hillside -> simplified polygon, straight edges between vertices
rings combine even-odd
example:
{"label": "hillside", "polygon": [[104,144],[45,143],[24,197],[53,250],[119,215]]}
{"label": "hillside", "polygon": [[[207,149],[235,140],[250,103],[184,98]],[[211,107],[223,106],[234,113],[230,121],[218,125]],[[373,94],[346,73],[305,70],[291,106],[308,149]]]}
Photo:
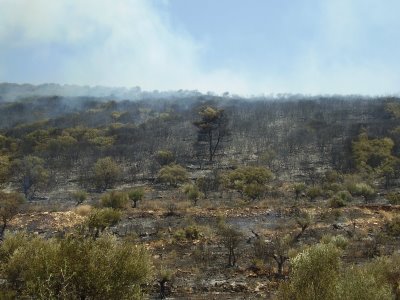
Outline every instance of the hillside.
{"label": "hillside", "polygon": [[[352,287],[361,293],[363,284],[374,281],[370,293],[400,295],[397,272],[389,268],[398,258],[399,241],[400,169],[400,99],[393,97],[327,96],[285,95],[247,98],[225,94],[221,96],[187,91],[146,93],[138,89],[113,89],[50,85],[39,86],[0,84],[0,102],[0,213],[3,219],[1,234],[0,259],[5,267],[0,269],[1,295],[23,296],[56,289],[65,274],[61,272],[52,285],[40,290],[47,280],[33,284],[28,272],[15,274],[11,271],[20,261],[12,259],[19,232],[26,232],[20,247],[31,253],[39,243],[52,243],[48,251],[55,251],[78,241],[94,241],[90,249],[122,243],[128,247],[117,255],[142,247],[148,256],[148,265],[142,267],[150,272],[137,286],[123,285],[139,294],[143,291],[153,298],[160,296],[176,299],[208,299],[212,297],[258,299],[293,299],[298,278],[294,270],[301,270],[301,253],[312,256],[321,247],[340,265],[329,276],[361,281],[360,285]],[[361,277],[352,271],[382,274],[376,277]],[[388,269],[376,270],[380,259],[388,264]],[[346,284],[338,279],[337,286],[347,294]],[[322,278],[326,269],[313,265]],[[71,279],[78,291],[80,280]],[[43,263],[39,261],[28,266],[35,268]],[[40,242],[31,236],[44,237]],[[103,284],[100,280],[93,293]],[[71,263],[71,269],[80,265]]]}

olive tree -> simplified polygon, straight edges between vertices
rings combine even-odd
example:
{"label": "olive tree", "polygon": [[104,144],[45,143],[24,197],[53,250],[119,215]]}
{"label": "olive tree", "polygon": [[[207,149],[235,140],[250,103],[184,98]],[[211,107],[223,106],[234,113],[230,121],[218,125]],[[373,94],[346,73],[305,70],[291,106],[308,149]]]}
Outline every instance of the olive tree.
{"label": "olive tree", "polygon": [[136,208],[137,206],[137,202],[141,201],[143,199],[144,195],[144,189],[142,188],[136,188],[129,191],[128,190],[128,195],[129,199],[133,202],[133,208]]}
{"label": "olive tree", "polygon": [[283,273],[284,263],[289,260],[289,251],[291,248],[293,241],[292,237],[289,235],[277,234],[266,240],[259,238],[255,241],[254,248],[256,257],[263,260],[263,261],[268,262],[272,260],[276,263],[277,267],[277,273],[280,277]]}
{"label": "olive tree", "polygon": [[112,188],[118,180],[121,175],[121,169],[115,161],[110,157],[106,157],[98,159],[93,168],[94,176],[94,180],[97,188],[103,191],[109,188]]}

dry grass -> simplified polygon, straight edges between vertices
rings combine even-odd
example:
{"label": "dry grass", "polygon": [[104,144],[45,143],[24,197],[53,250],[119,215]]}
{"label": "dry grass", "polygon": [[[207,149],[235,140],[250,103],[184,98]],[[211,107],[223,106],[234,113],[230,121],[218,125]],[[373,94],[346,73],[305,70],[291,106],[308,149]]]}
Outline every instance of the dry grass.
{"label": "dry grass", "polygon": [[75,213],[83,217],[88,216],[90,213],[92,209],[92,206],[90,205],[81,205],[75,208]]}

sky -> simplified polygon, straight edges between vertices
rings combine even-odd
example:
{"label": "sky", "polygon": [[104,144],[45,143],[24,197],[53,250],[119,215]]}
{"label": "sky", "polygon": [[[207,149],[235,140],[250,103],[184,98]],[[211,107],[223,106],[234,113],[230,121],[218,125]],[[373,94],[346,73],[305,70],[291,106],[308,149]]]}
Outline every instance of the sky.
{"label": "sky", "polygon": [[400,1],[396,0],[0,0],[0,82],[30,83],[35,84],[47,83],[139,87],[145,90],[176,90],[183,89],[247,95],[274,94],[278,93],[396,95],[400,93]]}

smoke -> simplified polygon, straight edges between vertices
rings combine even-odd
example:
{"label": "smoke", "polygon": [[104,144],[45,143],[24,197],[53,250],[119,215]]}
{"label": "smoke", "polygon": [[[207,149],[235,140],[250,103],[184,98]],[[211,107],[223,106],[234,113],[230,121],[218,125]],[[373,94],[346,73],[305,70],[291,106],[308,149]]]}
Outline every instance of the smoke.
{"label": "smoke", "polygon": [[234,85],[242,93],[246,88],[245,83],[229,70],[216,70],[204,73],[198,61],[202,46],[185,32],[179,32],[171,27],[166,14],[156,8],[151,0],[88,0],[80,1],[58,0],[0,0],[0,56],[5,59],[0,64],[0,80],[6,81],[38,83],[51,82],[74,84],[129,86],[140,86],[145,89],[193,89],[222,91]]}
{"label": "smoke", "polygon": [[[243,52],[242,61],[234,60],[229,64],[206,65],[208,53],[212,52],[213,45],[197,40],[183,28],[171,23],[168,1],[146,0],[84,0],[80,1],[62,0],[0,0],[0,81],[39,84],[49,82],[68,84],[140,87],[145,90],[162,90],[181,89],[222,92],[227,91],[244,95],[275,92],[308,93],[339,93],[382,94],[399,92],[400,80],[398,53],[400,49],[400,22],[396,14],[400,6],[396,0],[378,0],[292,1],[304,7],[307,12],[301,16],[289,16],[286,20],[294,19],[286,24],[295,39],[283,39],[285,43],[262,43],[242,37],[244,43],[249,42],[248,49],[264,46],[268,50],[278,52],[289,47],[295,47],[286,59],[268,61],[263,57],[259,57],[260,65],[257,71],[246,64],[246,55],[252,55]],[[307,32],[297,32],[298,24],[312,17],[314,26]],[[275,36],[285,35],[277,24]],[[213,13],[204,8],[200,13],[207,19],[207,13]],[[244,16],[235,22],[252,22]],[[229,56],[229,49],[224,49],[222,54]],[[234,6],[234,2],[226,1],[229,5]],[[280,5],[272,1],[268,5]]]}

